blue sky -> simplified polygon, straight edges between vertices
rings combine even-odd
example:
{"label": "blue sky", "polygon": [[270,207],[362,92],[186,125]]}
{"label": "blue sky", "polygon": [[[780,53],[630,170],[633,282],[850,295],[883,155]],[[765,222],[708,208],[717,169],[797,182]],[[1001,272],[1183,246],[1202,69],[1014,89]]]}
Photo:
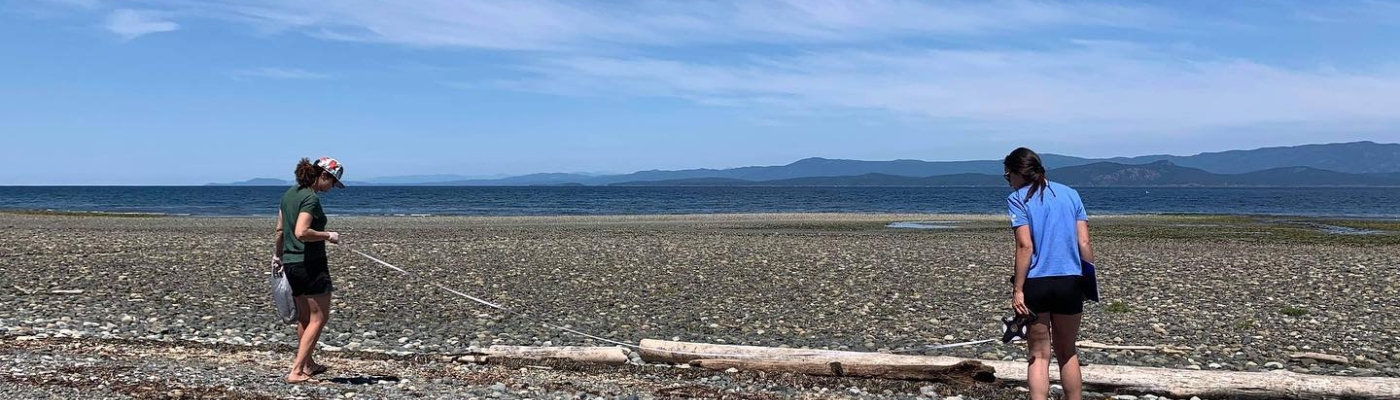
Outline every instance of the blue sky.
{"label": "blue sky", "polygon": [[261,177],[287,178],[297,157],[331,155],[346,163],[348,179],[435,173],[477,176],[539,172],[601,172],[783,164],[805,157],[948,160],[996,158],[1022,144],[1044,152],[1096,157],[1206,151],[1357,140],[1400,142],[1400,1],[1194,1],[1116,2],[846,0],[587,1],[309,0],[19,0],[0,3],[0,184],[198,184]]}

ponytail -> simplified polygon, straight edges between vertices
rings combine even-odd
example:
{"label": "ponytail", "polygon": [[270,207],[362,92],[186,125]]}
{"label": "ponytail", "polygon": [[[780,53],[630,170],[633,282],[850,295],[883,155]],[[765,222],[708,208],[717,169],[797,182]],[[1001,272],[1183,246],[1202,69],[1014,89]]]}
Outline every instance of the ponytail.
{"label": "ponytail", "polygon": [[1023,147],[1015,150],[1005,158],[1003,163],[1005,168],[1009,173],[1018,175],[1028,182],[1029,189],[1024,200],[1029,201],[1039,193],[1042,199],[1045,191],[1049,189],[1047,176],[1040,157],[1032,150]]}
{"label": "ponytail", "polygon": [[1043,168],[1038,168],[1037,171],[1033,171],[1030,175],[1028,181],[1030,182],[1028,191],[1025,200],[1028,201],[1038,193],[1040,194],[1043,200],[1044,190],[1048,189],[1048,180],[1044,171]]}

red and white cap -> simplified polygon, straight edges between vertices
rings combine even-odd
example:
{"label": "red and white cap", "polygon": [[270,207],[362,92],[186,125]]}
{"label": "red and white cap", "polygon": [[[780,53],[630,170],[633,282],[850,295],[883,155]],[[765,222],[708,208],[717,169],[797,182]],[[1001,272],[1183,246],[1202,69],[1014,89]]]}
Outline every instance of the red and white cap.
{"label": "red and white cap", "polygon": [[321,168],[335,178],[335,186],[339,188],[343,188],[345,187],[341,180],[344,170],[343,165],[341,164],[335,159],[327,157],[322,157],[314,162],[314,165]]}

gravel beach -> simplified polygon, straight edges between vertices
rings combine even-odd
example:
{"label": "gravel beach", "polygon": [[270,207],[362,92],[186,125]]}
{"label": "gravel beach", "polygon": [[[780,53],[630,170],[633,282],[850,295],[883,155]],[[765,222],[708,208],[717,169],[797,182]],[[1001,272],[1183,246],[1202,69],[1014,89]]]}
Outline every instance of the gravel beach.
{"label": "gravel beach", "polygon": [[[565,368],[423,362],[416,359],[492,345],[600,345],[604,343],[543,327],[539,319],[629,343],[648,338],[714,343],[917,353],[922,346],[999,337],[1000,317],[1008,314],[1011,237],[1001,216],[786,214],[672,216],[330,218],[346,245],[329,250],[336,292],[332,320],[322,339],[336,377],[392,376],[418,383],[424,397],[575,398],[580,392],[594,396],[687,397],[666,387],[704,382],[709,391],[691,397],[786,398],[955,396],[1014,399],[1021,394],[1011,387],[931,387],[908,382],[849,381],[700,372],[659,366]],[[119,397],[156,398],[180,395],[233,398],[404,396],[396,382],[362,385],[329,381],[307,387],[282,386],[279,373],[290,361],[294,327],[277,323],[266,288],[273,219],[0,214],[0,361],[0,392],[24,398]],[[1113,345],[1167,346],[1169,351],[1080,350],[1086,363],[1252,371],[1282,369],[1315,374],[1400,377],[1400,276],[1400,223],[1392,221],[1328,221],[1283,217],[1109,216],[1092,219],[1104,304],[1087,304],[1082,339]],[[1024,346],[996,344],[935,351],[929,354],[1008,360],[1024,358]],[[506,315],[429,286],[433,282],[518,310],[532,318]],[[120,373],[135,374],[98,386],[57,379]],[[408,277],[362,258],[346,249],[359,249],[412,272]],[[1300,351],[1340,356],[1345,362],[1290,358]],[[935,229],[888,229],[891,222],[929,222]],[[542,384],[561,380],[580,383],[568,388]]]}

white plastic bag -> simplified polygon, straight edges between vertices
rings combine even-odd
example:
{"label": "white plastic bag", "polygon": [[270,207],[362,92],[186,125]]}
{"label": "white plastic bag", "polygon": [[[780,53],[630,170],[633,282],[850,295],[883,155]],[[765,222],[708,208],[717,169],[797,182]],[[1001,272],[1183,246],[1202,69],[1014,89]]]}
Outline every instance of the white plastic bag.
{"label": "white plastic bag", "polygon": [[271,293],[278,316],[283,323],[296,323],[298,319],[298,312],[291,287],[281,267],[274,266],[270,275]]}

